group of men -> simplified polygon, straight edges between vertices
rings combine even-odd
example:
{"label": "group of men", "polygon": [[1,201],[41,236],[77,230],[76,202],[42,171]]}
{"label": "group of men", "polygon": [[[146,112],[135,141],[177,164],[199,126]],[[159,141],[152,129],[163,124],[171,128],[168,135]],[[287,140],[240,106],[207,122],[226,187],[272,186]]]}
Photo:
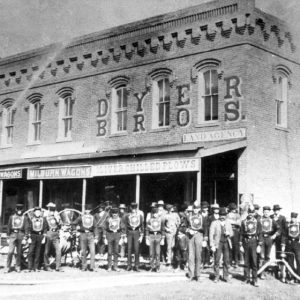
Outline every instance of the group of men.
{"label": "group of men", "polygon": [[[162,259],[170,267],[188,269],[187,275],[190,281],[195,280],[200,281],[202,267],[213,261],[214,273],[214,282],[220,282],[220,262],[222,257],[223,265],[223,281],[230,282],[230,276],[228,270],[230,266],[236,267],[243,258],[244,265],[245,282],[258,286],[257,275],[258,267],[262,266],[270,260],[271,246],[275,245],[277,258],[284,252],[292,254],[288,256],[288,261],[296,274],[300,277],[300,227],[296,213],[292,212],[290,223],[280,214],[281,208],[278,204],[273,206],[273,213],[271,217],[271,207],[263,206],[263,215],[258,215],[259,207],[250,205],[245,214],[241,216],[235,203],[230,203],[227,208],[213,204],[210,208],[208,202],[195,202],[178,213],[176,205],[166,204],[161,200],[151,204],[150,211],[145,217],[143,212],[139,210],[136,203],[131,203],[128,208],[123,204],[116,206],[101,204],[97,213],[92,215],[91,205],[87,205],[82,215],[69,224],[79,232],[79,237],[82,261],[82,272],[88,269],[87,258],[88,252],[90,256],[89,271],[95,271],[95,252],[103,253],[107,247],[107,271],[119,271],[118,262],[120,256],[124,256],[127,250],[127,271],[133,270],[139,273],[141,244],[145,239],[145,244],[149,247],[150,271],[159,272]],[[17,204],[15,213],[10,217],[8,225],[8,237],[9,247],[6,272],[10,271],[15,246],[17,250],[16,263],[16,271],[21,272],[21,255],[22,245],[29,244],[28,261],[28,271],[35,271],[39,268],[41,244],[45,244],[44,259],[44,270],[50,270],[49,261],[49,250],[54,245],[56,256],[56,263],[55,270],[60,271],[61,253],[59,239],[59,233],[62,223],[54,203],[49,203],[46,217],[41,215],[41,208],[35,207],[31,218],[25,217],[22,205]],[[294,267],[294,258],[298,267]],[[131,261],[134,254],[134,263]],[[263,273],[260,278],[265,278]]]}

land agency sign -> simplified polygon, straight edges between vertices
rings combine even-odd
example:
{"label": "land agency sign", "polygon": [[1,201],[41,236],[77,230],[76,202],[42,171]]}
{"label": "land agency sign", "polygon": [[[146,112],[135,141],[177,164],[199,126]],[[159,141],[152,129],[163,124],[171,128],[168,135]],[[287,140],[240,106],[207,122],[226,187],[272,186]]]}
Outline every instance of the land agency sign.
{"label": "land agency sign", "polygon": [[193,133],[184,134],[183,137],[183,143],[190,143],[207,142],[218,141],[236,139],[242,138],[246,137],[246,128],[239,128],[237,129],[220,130],[214,131],[209,131]]}

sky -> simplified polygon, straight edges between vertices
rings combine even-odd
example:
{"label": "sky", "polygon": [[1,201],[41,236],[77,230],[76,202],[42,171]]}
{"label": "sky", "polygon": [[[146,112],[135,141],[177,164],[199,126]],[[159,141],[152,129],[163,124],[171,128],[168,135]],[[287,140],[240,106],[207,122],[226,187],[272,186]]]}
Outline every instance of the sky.
{"label": "sky", "polygon": [[[177,10],[210,1],[208,0],[0,0],[0,58],[18,53],[45,46],[52,43],[71,40],[72,38],[99,31],[112,27]],[[300,33],[300,0],[256,0],[256,6],[266,12],[273,14],[294,24],[298,27]]]}

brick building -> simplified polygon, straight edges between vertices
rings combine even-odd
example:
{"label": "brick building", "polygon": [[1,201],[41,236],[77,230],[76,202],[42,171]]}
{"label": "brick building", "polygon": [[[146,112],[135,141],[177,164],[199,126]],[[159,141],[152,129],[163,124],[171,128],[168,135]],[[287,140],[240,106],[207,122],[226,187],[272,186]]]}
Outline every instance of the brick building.
{"label": "brick building", "polygon": [[287,212],[300,209],[300,201],[296,198],[300,193],[300,104],[298,100],[300,76],[299,60],[291,31],[285,22],[255,8],[254,0],[223,0],[208,3],[81,37],[66,44],[58,44],[0,59],[0,206],[1,224],[6,225],[8,216],[16,203],[23,202],[27,208],[53,201],[61,209],[66,206],[81,209],[86,202],[96,205],[105,200],[128,204],[136,200],[142,209],[147,210],[151,201],[162,199],[166,202],[181,205],[198,199],[227,205],[230,201],[239,203],[242,194],[260,204],[281,204]]}

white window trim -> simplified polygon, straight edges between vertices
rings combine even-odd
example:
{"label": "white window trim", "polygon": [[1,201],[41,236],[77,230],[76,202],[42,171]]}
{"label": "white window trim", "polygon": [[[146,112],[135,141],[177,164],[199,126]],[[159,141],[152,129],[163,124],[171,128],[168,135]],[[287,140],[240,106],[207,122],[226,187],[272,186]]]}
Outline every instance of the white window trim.
{"label": "white window trim", "polygon": [[[65,109],[65,101],[66,97],[62,97],[60,97],[59,100],[58,104],[59,108],[58,125],[58,136],[56,140],[56,142],[59,142],[72,141],[72,130],[69,131],[67,136],[65,138],[65,123],[64,121],[66,118],[64,111],[65,113],[64,107]],[[72,118],[72,128],[73,130],[73,126],[74,106],[74,102],[73,104],[71,120]],[[70,100],[73,101],[72,95],[68,96],[67,97],[70,97]]]}
{"label": "white window trim", "polygon": [[[40,101],[34,103],[30,103],[29,108],[29,120],[28,141],[27,145],[32,145],[41,144],[41,119],[38,121],[35,120],[35,104],[39,103],[40,105],[40,110],[42,109],[42,105]],[[37,140],[35,140],[35,131],[34,124],[36,123],[40,123],[40,138]],[[41,115],[41,112],[40,113]]]}
{"label": "white window trim", "polygon": [[[170,94],[170,99],[169,101],[159,102],[159,94],[158,81],[159,81],[163,79],[169,79],[169,85],[170,83],[170,78],[168,77],[159,77],[152,81],[152,129],[165,129],[170,127],[170,115],[169,118],[169,125],[159,126],[159,104],[169,102],[169,105],[171,106],[171,96]],[[171,111],[171,107],[170,107],[170,111]]]}
{"label": "white window trim", "polygon": [[[288,126],[288,97],[289,99],[288,90],[288,77],[282,73],[278,72],[276,75],[276,89],[275,110],[275,126],[278,127],[287,128]],[[280,116],[281,122],[279,123],[277,122],[278,118],[277,107],[278,103],[280,103],[281,111]],[[283,82],[282,87],[280,90],[279,79],[281,77]]]}
{"label": "white window trim", "polygon": [[[12,141],[12,142],[8,142],[7,129],[10,125],[7,124],[8,110],[11,110],[12,113],[14,110],[13,106],[8,106],[10,107],[4,107],[2,113],[2,123],[1,140],[1,148],[5,148],[12,147],[13,144],[13,139]],[[12,124],[13,130],[13,137],[14,139],[14,132],[15,124]]]}
{"label": "white window trim", "polygon": [[[126,110],[127,114],[128,114],[128,96],[127,99],[127,107],[125,108],[121,108],[121,109],[117,107],[118,98],[117,97],[117,90],[123,88],[127,89],[126,88],[126,87],[122,86],[117,88],[112,88],[112,101],[111,120],[111,134],[127,133],[127,129],[125,130],[118,130],[118,118],[117,113],[120,112],[125,112]],[[128,128],[128,115],[127,116],[127,121],[126,128]]]}
{"label": "white window trim", "polygon": [[198,71],[198,98],[198,125],[213,125],[217,123],[219,123],[220,119],[219,118],[220,109],[219,104],[219,82],[218,85],[218,119],[216,120],[205,120],[205,105],[204,94],[205,88],[204,73],[209,70],[214,70],[218,72],[218,68],[214,67],[208,67],[202,69]]}

